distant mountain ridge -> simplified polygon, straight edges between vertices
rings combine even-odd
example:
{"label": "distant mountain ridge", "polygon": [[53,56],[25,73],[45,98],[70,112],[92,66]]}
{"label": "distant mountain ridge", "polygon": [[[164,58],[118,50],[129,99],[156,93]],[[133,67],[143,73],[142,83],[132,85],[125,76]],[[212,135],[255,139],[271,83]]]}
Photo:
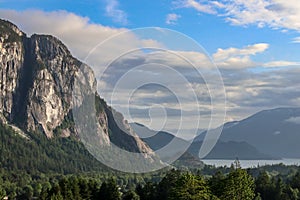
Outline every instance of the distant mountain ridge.
{"label": "distant mountain ridge", "polygon": [[[300,108],[296,107],[297,108],[278,108],[267,110],[261,111],[247,118],[240,121],[225,123],[222,133],[219,139],[221,141],[225,141],[246,142],[253,146],[258,150],[266,154],[271,155],[275,157],[290,158],[300,158]],[[194,141],[202,141],[205,135],[205,131],[204,133],[198,136]]]}
{"label": "distant mountain ridge", "polygon": [[[171,141],[176,144],[177,148],[171,149],[166,153],[162,152],[163,155],[159,155],[162,157],[169,155],[175,155],[179,152],[183,153],[182,152],[183,147],[188,147],[186,150],[187,153],[198,159],[200,149],[202,144],[202,140],[200,141],[196,140],[193,142],[187,141],[181,138],[179,138],[170,133],[163,131],[155,131],[148,128],[143,125],[135,123],[132,123],[131,126],[140,137],[145,142],[154,150],[158,150],[169,144]],[[260,159],[277,159],[280,157],[271,156],[261,152],[251,145],[246,142],[226,141],[227,142],[219,140],[213,149],[204,159],[235,159],[235,158],[251,160]]]}
{"label": "distant mountain ridge", "polygon": [[[183,167],[196,168],[203,168],[204,164],[198,157],[194,155],[189,152],[185,152],[185,147],[188,148],[189,146],[189,142],[183,139],[176,137],[168,132],[162,131],[158,132],[150,129],[142,124],[136,123],[131,123],[130,125],[133,129],[139,136],[142,140],[150,146],[150,148],[157,152],[157,153],[163,161],[168,161],[170,157],[178,157],[178,160],[171,164],[179,168]],[[160,150],[171,142],[172,142],[176,148],[169,148],[164,150]]]}

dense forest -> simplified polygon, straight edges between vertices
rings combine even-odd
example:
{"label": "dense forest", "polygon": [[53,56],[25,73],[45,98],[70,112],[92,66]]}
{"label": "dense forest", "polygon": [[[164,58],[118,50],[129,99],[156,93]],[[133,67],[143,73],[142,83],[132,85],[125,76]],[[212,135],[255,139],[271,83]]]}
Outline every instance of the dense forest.
{"label": "dense forest", "polygon": [[194,172],[178,170],[173,169],[160,175],[145,175],[125,174],[116,176],[112,173],[94,174],[60,175],[45,175],[41,176],[13,173],[9,173],[2,170],[0,178],[0,200],[7,196],[10,199],[18,199],[22,200],[29,199],[37,199],[52,200],[57,199],[68,200],[79,199],[126,200],[153,200],[162,199],[191,200],[195,199],[204,200],[250,200],[254,199],[273,200],[296,200],[300,199],[300,171],[289,177],[280,175],[272,176],[270,172],[260,170],[259,174],[255,177],[249,173],[253,172],[235,166],[228,169],[229,173],[223,173],[221,169],[211,176],[207,175],[203,175],[201,171]]}
{"label": "dense forest", "polygon": [[196,169],[183,168],[177,169],[171,167],[155,172],[144,174],[131,174],[114,171],[104,166],[90,155],[76,138],[55,138],[50,141],[40,133],[28,134],[29,140],[22,137],[6,125],[0,125],[0,200],[4,198],[23,200],[30,199],[43,199],[47,200],[58,199],[90,199],[133,200],[182,199],[187,200],[191,199],[236,200],[258,199],[269,200],[295,200],[300,199],[300,168],[296,166],[287,166],[281,165],[266,166],[249,169],[241,169],[237,160],[231,167],[222,167],[206,166]]}
{"label": "dense forest", "polygon": [[88,171],[95,171],[105,169],[105,167],[92,156],[89,153],[81,143],[75,138],[62,138],[58,137],[54,138],[50,141],[46,138],[44,134],[38,133],[26,133],[30,139],[26,139],[22,137],[11,128],[0,123],[0,168],[12,171],[19,170],[25,171],[32,174],[36,173],[53,172],[62,173],[60,174],[74,173]]}

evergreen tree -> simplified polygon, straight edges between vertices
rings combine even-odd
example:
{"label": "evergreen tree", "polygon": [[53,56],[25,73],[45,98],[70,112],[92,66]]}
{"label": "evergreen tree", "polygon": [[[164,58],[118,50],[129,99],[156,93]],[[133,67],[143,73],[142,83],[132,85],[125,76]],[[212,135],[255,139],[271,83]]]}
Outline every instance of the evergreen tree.
{"label": "evergreen tree", "polygon": [[108,182],[103,182],[100,189],[98,198],[100,199],[107,200],[119,200],[121,199],[121,195],[119,191],[119,189],[117,185],[115,180],[111,178],[111,179],[108,180]]}
{"label": "evergreen tree", "polygon": [[50,200],[64,200],[64,198],[59,191],[57,194],[52,194],[52,197],[51,195]]}
{"label": "evergreen tree", "polygon": [[285,184],[283,183],[282,178],[279,177],[276,182],[274,193],[274,197],[273,200],[283,200],[287,199],[287,197],[285,193],[284,192],[285,188]]}
{"label": "evergreen tree", "polygon": [[42,191],[42,185],[39,183],[35,183],[33,186],[33,195],[36,197],[40,196],[40,195]]}
{"label": "evergreen tree", "polygon": [[123,194],[122,200],[140,200],[139,194],[138,196],[134,191],[130,190],[128,191],[127,192]]}
{"label": "evergreen tree", "polygon": [[226,183],[223,194],[221,197],[222,200],[251,200],[255,197],[254,186],[255,186],[253,177],[252,177],[244,170],[240,168],[231,171],[226,179],[225,183]]}
{"label": "evergreen tree", "polygon": [[288,198],[288,199],[293,200],[299,200],[300,198],[300,194],[298,189],[297,188],[293,189],[292,187],[288,186],[287,186],[285,191],[286,195]]}
{"label": "evergreen tree", "polygon": [[32,186],[31,185],[27,185],[24,189],[24,193],[23,197],[26,199],[32,199],[33,195],[33,191],[34,193]]}
{"label": "evergreen tree", "polygon": [[176,170],[172,169],[171,171],[166,174],[166,175],[161,181],[158,185],[157,190],[157,198],[160,199],[167,199],[170,195],[171,189],[176,186],[176,183],[179,178],[180,178],[181,172],[178,170]]}
{"label": "evergreen tree", "polygon": [[273,190],[274,192],[274,187],[269,176],[267,172],[263,171],[262,173],[261,171],[257,178],[255,182],[256,188],[256,193],[259,193],[261,198],[264,200],[272,200],[274,195]]}
{"label": "evergreen tree", "polygon": [[141,185],[139,185],[136,187],[136,193],[139,195],[140,199],[145,200],[156,200],[158,195],[157,196],[157,191],[156,184],[150,183],[152,182],[147,182],[143,188]]}
{"label": "evergreen tree", "polygon": [[254,199],[255,200],[262,200],[261,195],[260,197],[260,193],[258,193]]}
{"label": "evergreen tree", "polygon": [[2,200],[6,195],[6,191],[0,186],[0,199]]}
{"label": "evergreen tree", "polygon": [[176,180],[174,185],[171,189],[167,198],[167,199],[172,200],[208,200],[213,198],[213,196],[210,191],[208,186],[202,176],[197,176],[190,173],[181,173],[179,177]]}
{"label": "evergreen tree", "polygon": [[226,177],[224,175],[221,171],[217,171],[212,177],[213,178],[209,179],[209,186],[213,194],[217,196],[217,197],[221,197],[221,194],[222,196],[224,190]]}
{"label": "evergreen tree", "polygon": [[50,193],[51,188],[51,184],[49,182],[45,182],[42,187],[42,189],[39,197],[40,197],[41,200],[46,200],[48,198],[48,194]]}
{"label": "evergreen tree", "polygon": [[92,197],[92,188],[89,187],[89,182],[85,179],[80,179],[78,183],[80,194],[79,194],[82,198],[83,199],[91,199]]}
{"label": "evergreen tree", "polygon": [[[70,184],[68,179],[66,177],[64,178],[61,180],[60,179],[59,186],[61,194],[64,198],[66,200],[70,200],[74,199],[73,193],[70,186],[72,185]],[[73,186],[73,183],[72,184]]]}
{"label": "evergreen tree", "polygon": [[300,192],[300,172],[299,171],[292,177],[292,181],[291,179],[290,184],[292,188],[297,188]]}
{"label": "evergreen tree", "polygon": [[79,200],[81,199],[80,190],[79,183],[78,183],[79,181],[77,177],[73,176],[69,179],[69,187],[72,194],[72,200]]}

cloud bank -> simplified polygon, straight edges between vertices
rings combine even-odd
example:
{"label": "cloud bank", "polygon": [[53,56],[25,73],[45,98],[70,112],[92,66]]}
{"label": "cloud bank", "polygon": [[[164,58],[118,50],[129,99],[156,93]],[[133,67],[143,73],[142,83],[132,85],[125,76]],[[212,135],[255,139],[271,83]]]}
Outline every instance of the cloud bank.
{"label": "cloud bank", "polygon": [[[201,103],[199,107],[203,124],[210,120],[211,100],[207,83],[197,75],[188,69],[189,61],[205,73],[210,74],[210,62],[203,52],[177,50],[168,52],[158,51],[136,51],[117,59],[120,53],[146,46],[149,47],[164,48],[164,44],[154,40],[137,37],[134,33],[128,33],[106,46],[101,46],[100,51],[96,51],[90,55],[89,52],[97,46],[113,36],[129,30],[122,28],[115,28],[91,23],[89,19],[65,11],[47,12],[36,10],[19,11],[9,10],[1,10],[0,17],[12,21],[28,34],[36,33],[51,34],[62,40],[76,57],[84,61],[89,56],[88,63],[97,71],[104,68],[112,58],[116,61],[111,69],[105,72],[107,76],[99,81],[100,91],[112,87],[112,83],[117,81],[124,72],[135,66],[141,66],[146,63],[158,63],[172,68],[183,74],[189,81],[189,87],[194,90]],[[242,47],[219,48],[212,56],[222,75],[227,94],[227,120],[238,120],[263,109],[285,106],[295,107],[300,105],[300,81],[299,76],[300,72],[299,63],[285,60],[271,60],[265,63],[257,62],[255,57],[266,52],[270,45],[266,43],[257,43]],[[136,121],[148,124],[149,114],[144,109],[159,104],[164,106],[170,116],[169,126],[174,128],[179,117],[178,106],[173,94],[155,84],[150,84],[138,90],[132,97],[131,108],[132,115]],[[172,77],[159,67],[155,70],[145,70],[141,72],[136,71],[138,77],[155,77],[159,80],[163,79],[170,80],[170,84],[176,88],[176,82],[172,81]],[[180,109],[192,118],[199,114],[195,111],[195,104],[187,98]],[[128,91],[126,87],[130,85],[124,84],[123,92],[118,95],[119,100],[126,97]],[[220,88],[215,95],[222,94],[221,87],[212,82],[210,86],[214,88]],[[251,2],[238,1],[248,8]],[[218,8],[225,9],[229,5],[219,4]],[[119,104],[117,108],[121,110],[128,105]],[[227,17],[236,18],[237,14],[232,14]],[[216,102],[216,109],[223,104]],[[192,125],[186,122],[185,129]],[[182,91],[183,96],[190,91]],[[283,1],[278,1],[278,3],[286,5]],[[212,3],[210,8],[214,7],[216,3]],[[279,10],[279,6],[271,9]],[[285,6],[282,11],[285,12]]]}
{"label": "cloud bank", "polygon": [[184,0],[176,0],[172,3],[178,8],[192,8],[201,13],[205,13],[214,14],[219,16],[223,18],[230,23],[234,25],[243,26],[254,25],[260,27],[267,26],[276,29],[288,29],[293,30],[300,31],[300,5],[298,0],[291,0],[287,1],[283,0],[230,0],[208,1]]}

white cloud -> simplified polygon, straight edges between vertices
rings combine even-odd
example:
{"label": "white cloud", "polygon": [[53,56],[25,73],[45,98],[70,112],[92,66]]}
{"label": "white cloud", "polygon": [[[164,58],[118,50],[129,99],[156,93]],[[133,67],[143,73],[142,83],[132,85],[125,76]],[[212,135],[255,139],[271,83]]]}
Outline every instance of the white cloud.
{"label": "white cloud", "polygon": [[295,62],[282,60],[278,60],[262,63],[253,61],[251,58],[257,54],[265,52],[269,47],[269,44],[263,43],[259,43],[257,44],[249,45],[243,48],[233,48],[233,47],[226,49],[220,49],[220,47],[214,55],[213,53],[213,57],[214,61],[219,68],[224,69],[240,69],[247,68],[262,67],[266,68],[287,67],[300,66],[300,62]]}
{"label": "white cloud", "polygon": [[[263,43],[256,43],[258,44],[249,45],[245,47],[241,48],[236,48],[232,47],[225,49],[219,48],[216,53],[214,53],[212,57],[214,61],[218,68],[223,69],[242,69],[260,67],[270,68],[281,67],[286,67],[299,66],[300,62],[294,62],[282,60],[267,62],[263,63],[259,62],[256,62],[251,58],[258,54],[263,53],[269,48],[269,44]],[[168,52],[160,51],[151,53],[146,56],[144,55],[139,55],[149,62],[165,64],[165,65],[170,66],[177,68],[188,68],[192,65],[196,68],[201,70],[208,69],[213,69],[214,67],[209,58],[205,54],[200,52],[186,51],[170,51]]]}
{"label": "white cloud", "polygon": [[285,28],[300,31],[300,6],[298,0],[292,0],[288,1],[282,0],[256,0],[252,1],[242,0],[236,0],[231,3],[227,5],[226,12],[227,16],[227,20],[237,25],[241,25],[256,24],[258,27],[269,26],[273,28]]}
{"label": "white cloud", "polygon": [[[101,44],[90,56],[86,61],[94,70],[96,75],[102,72],[101,70],[111,61],[116,59],[125,52],[129,52],[140,47],[151,47],[162,48],[161,44],[154,40],[148,39],[142,39],[130,31],[125,34],[119,34],[128,31],[127,29],[118,29],[91,23],[88,18],[84,18],[65,11],[47,12],[32,10],[23,11],[1,10],[0,17],[10,20],[17,25],[24,31],[30,34],[35,33],[50,34],[55,36],[62,40],[71,51],[74,56],[84,61],[86,57],[89,53],[96,45]],[[133,53],[128,54],[127,59],[130,68],[131,61],[141,60],[145,59],[150,62],[160,63],[173,64],[179,67],[179,63],[174,61],[181,61],[181,63],[187,63],[176,54],[187,57],[195,62],[199,59],[201,60],[203,56],[202,54],[195,52],[170,52],[166,58],[161,54],[150,53],[149,57],[142,57],[143,53],[142,51],[135,51],[136,55]],[[173,75],[169,74],[169,79],[165,79],[165,75],[163,72],[158,75],[158,80],[162,80],[169,81],[168,84],[180,84],[178,83],[174,83]],[[112,69],[109,79],[112,80],[116,79],[115,75],[121,73],[117,70],[123,70],[126,66],[122,64],[122,68]],[[118,100],[120,101],[128,96],[128,91],[125,87],[118,96]],[[109,83],[107,81],[99,80],[99,86],[105,86],[104,90],[110,87]],[[157,98],[165,98],[163,94],[153,92],[150,96]],[[116,34],[120,36],[112,39],[106,43],[102,43]],[[136,78],[142,77],[145,79],[150,78],[145,76],[137,76]],[[183,83],[177,87],[173,85],[175,89],[182,87]],[[171,103],[167,103],[166,108],[171,107]],[[150,98],[143,94],[142,99]],[[149,74],[149,77],[155,77],[155,74]],[[104,91],[99,94],[104,98]],[[148,74],[146,70],[142,75]],[[194,106],[196,104],[189,104],[190,106]],[[109,101],[111,99],[107,98],[105,99]],[[181,66],[184,68],[187,66]],[[132,83],[129,79],[128,81]]]}
{"label": "white cloud", "polygon": [[189,68],[193,66],[194,67],[198,69],[212,69],[212,64],[208,57],[203,53],[190,51],[170,51],[168,52],[156,52],[149,54],[146,58],[148,62],[160,63],[169,66],[176,68]]}
{"label": "white cloud", "polygon": [[255,44],[247,46],[241,49],[235,48],[222,49],[218,49],[216,53],[213,55],[215,60],[222,60],[232,56],[240,55],[241,56],[254,55],[258,53],[264,52],[267,48],[268,50],[269,45],[265,43],[257,43],[259,44]]}
{"label": "white cloud", "polygon": [[96,45],[102,42],[113,35],[126,31],[126,29],[118,29],[100,25],[98,24],[92,24],[89,22],[89,18],[83,17],[64,11],[42,12],[44,11],[34,10],[19,11],[9,10],[1,10],[0,17],[7,19],[18,25],[20,29],[30,35],[34,33],[43,34],[50,34],[55,36],[62,40],[68,47],[72,51],[73,55],[77,57],[83,61],[88,54],[91,49]]}
{"label": "white cloud", "polygon": [[166,24],[173,24],[171,25],[177,24],[178,19],[182,17],[181,16],[177,14],[173,13],[169,14],[166,16]]}
{"label": "white cloud", "polygon": [[191,8],[195,9],[200,12],[212,14],[216,12],[215,11],[212,6],[211,3],[212,2],[205,3],[199,2],[195,0],[177,0],[172,3],[178,8]]}
{"label": "white cloud", "polygon": [[[273,74],[269,69],[262,72],[251,72],[251,70],[243,70],[252,67],[260,67],[295,66],[298,62],[282,61],[275,61],[263,63],[256,63],[253,57],[260,53],[264,52],[268,49],[269,45],[264,43],[260,43],[238,48],[231,47],[217,50],[213,57],[220,67],[226,88],[227,98],[228,119],[232,118],[238,120],[262,109],[266,109],[276,106],[300,106],[300,86],[299,77],[300,69],[296,67],[288,67],[280,68]],[[17,24],[21,29],[30,34],[35,33],[51,34],[61,39],[68,47],[75,57],[83,61],[90,51],[98,44],[117,34],[122,33],[128,29],[118,29],[91,23],[88,18],[82,17],[76,15],[65,11],[49,12],[45,12],[33,10],[26,11],[0,10],[0,17],[7,19]],[[136,52],[136,54],[128,54],[127,64],[149,62],[164,64],[170,66],[174,66],[181,73],[185,73],[192,81],[192,86],[201,100],[201,110],[210,110],[210,99],[205,82],[199,80],[199,76],[189,72],[185,69],[190,64],[181,58],[185,58],[204,70],[210,69],[208,64],[209,60],[201,52],[183,51],[175,51],[168,54],[160,52],[148,52],[148,57],[142,54],[146,52]],[[92,66],[96,64],[94,69],[119,56],[121,52],[128,51],[143,46],[162,47],[157,41],[149,39],[145,40],[138,38],[134,33],[129,33],[115,40],[111,40],[106,46],[102,46],[93,53],[87,62]],[[152,93],[141,93],[141,101],[148,99],[152,96],[154,98],[167,98],[164,93],[152,91]],[[195,108],[195,103],[190,101],[185,101],[182,109],[188,111]],[[157,80],[165,79],[170,81],[170,84],[175,84],[173,76],[161,73]],[[167,108],[176,108],[177,105],[172,102],[165,101],[163,105]],[[222,88],[218,85],[210,86],[216,89],[216,96],[222,93]],[[116,74],[120,72],[111,71],[111,75],[110,79],[114,79]],[[181,91],[184,97],[190,91],[186,89]],[[120,99],[126,96],[127,90],[123,90],[124,94],[118,96]],[[103,81],[98,83],[105,85],[106,88],[110,87],[108,83]],[[217,109],[221,109],[222,104],[217,102]],[[200,117],[206,119],[208,115],[204,114]],[[172,85],[179,90],[182,86]],[[192,126],[193,124],[186,122],[186,126]],[[122,70],[128,66],[123,65]],[[155,77],[155,74],[148,76]]]}
{"label": "white cloud", "polygon": [[114,22],[120,23],[122,25],[126,25],[128,24],[127,13],[120,9],[119,8],[119,2],[116,0],[106,0],[107,4],[105,9],[106,13],[106,15],[112,18]]}
{"label": "white cloud", "polygon": [[[91,23],[88,17],[82,17],[66,11],[60,11],[46,12],[38,10],[15,11],[13,10],[0,10],[0,17],[10,20],[17,25],[25,32],[30,35],[34,33],[43,34],[48,34],[53,35],[63,41],[71,51],[73,55],[83,61],[85,61],[96,71],[102,69],[112,60],[125,52],[138,48],[142,46],[160,47],[160,44],[153,40],[147,39],[144,40],[139,38],[127,29],[121,28],[113,28],[106,26]],[[120,34],[123,33],[120,37],[115,38],[113,37]],[[98,48],[94,49],[98,44]],[[87,60],[85,58],[89,56]]]}
{"label": "white cloud", "polygon": [[300,43],[300,37],[296,37],[295,39],[294,37],[292,42],[295,43]]}
{"label": "white cloud", "polygon": [[[89,53],[94,47],[112,36],[129,30],[125,29],[119,29],[90,23],[89,19],[85,17],[81,17],[69,12],[63,11],[46,12],[35,10],[20,11],[6,10],[1,10],[0,17],[5,18],[19,25],[22,30],[29,34],[36,33],[51,34],[61,39],[69,48],[74,56],[84,61]],[[218,49],[213,58],[218,67],[229,69],[237,69],[262,66],[265,67],[294,66],[300,64],[296,62],[284,61],[274,61],[266,63],[256,63],[250,58],[268,49],[269,45],[265,43],[259,43],[240,48],[236,48]],[[101,47],[102,51],[94,52],[88,60],[88,64],[92,66],[97,65],[104,65],[113,58],[128,50],[134,49],[140,46],[144,46],[161,47],[162,45],[153,40],[141,40],[133,34],[127,32],[123,37],[119,37],[117,41],[113,40],[109,43],[109,47]],[[185,58],[202,69],[210,67],[209,61],[206,56],[199,52],[179,51],[174,51],[173,54],[167,54],[160,52],[153,53],[147,59],[154,61],[165,63],[172,66],[179,66],[183,67],[190,64],[181,58]]]}
{"label": "white cloud", "polygon": [[259,27],[269,26],[270,27],[276,29],[280,28],[285,30],[287,29],[300,31],[300,5],[298,0],[288,0],[290,1],[282,0],[231,0],[209,1],[205,3],[193,0],[175,0],[174,3],[179,8],[183,8],[183,7],[196,9],[199,12],[213,14],[223,17],[227,21],[234,25],[238,25],[242,26],[249,25],[255,25]]}
{"label": "white cloud", "polygon": [[271,61],[273,62],[268,62],[263,64],[263,67],[280,67],[295,66],[300,66],[300,63],[298,62],[282,61]]}
{"label": "white cloud", "polygon": [[232,48],[224,49],[219,48],[215,54],[213,54],[213,58],[218,67],[223,68],[233,69],[242,68],[256,67],[257,65],[258,64],[251,60],[250,56],[257,55],[255,54],[261,53],[268,49],[269,45],[265,43],[260,43],[256,44],[250,45],[240,49],[236,48]]}

